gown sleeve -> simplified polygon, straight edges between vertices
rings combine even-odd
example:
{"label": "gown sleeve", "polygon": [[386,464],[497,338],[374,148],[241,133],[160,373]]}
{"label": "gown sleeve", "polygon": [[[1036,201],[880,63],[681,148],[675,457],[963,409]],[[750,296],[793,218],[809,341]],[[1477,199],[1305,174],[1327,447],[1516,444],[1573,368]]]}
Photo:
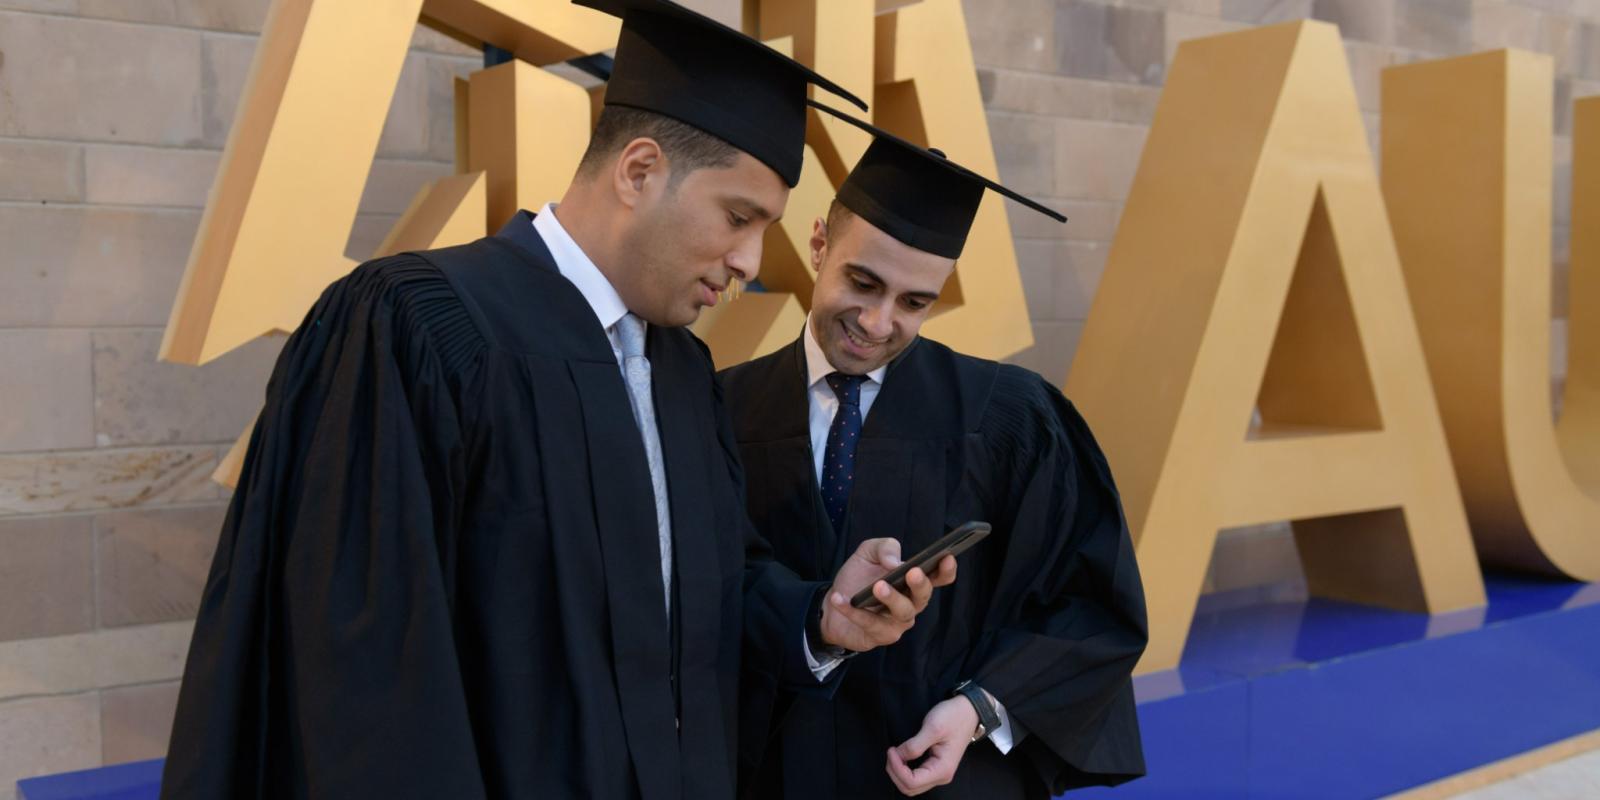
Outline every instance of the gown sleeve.
{"label": "gown sleeve", "polygon": [[1006,511],[996,532],[1008,531],[1007,550],[981,637],[968,653],[966,674],[1002,702],[1021,735],[1015,755],[1029,759],[1053,794],[1084,785],[1115,785],[1145,773],[1130,675],[1147,642],[1145,606],[1134,550],[1109,467],[1085,422],[1065,397],[1035,374],[1013,367],[1003,367],[981,432],[995,485],[987,488]]}
{"label": "gown sleeve", "polygon": [[452,564],[464,458],[460,397],[470,388],[478,336],[459,300],[436,269],[414,256],[398,256],[362,266],[327,290],[289,340],[275,368],[204,591],[184,675],[163,782],[163,798],[352,797],[484,797],[453,638],[451,619]]}
{"label": "gown sleeve", "polygon": [[713,386],[718,443],[729,475],[718,507],[729,510],[729,524],[742,531],[744,556],[741,664],[737,700],[737,729],[738,797],[750,795],[749,783],[756,774],[788,705],[797,694],[831,697],[838,689],[848,671],[848,660],[834,669],[821,681],[810,671],[804,651],[806,616],[831,582],[806,581],[774,559],[772,548],[750,520],[745,509],[746,485],[734,430],[724,402],[720,375]]}
{"label": "gown sleeve", "polygon": [[805,651],[806,614],[812,610],[831,581],[806,581],[775,559],[770,545],[751,522],[745,509],[746,485],[735,434],[723,400],[720,376],[713,386],[718,441],[728,476],[718,507],[731,510],[729,523],[741,532],[745,550],[742,672],[764,674],[784,690],[831,695],[845,670],[836,667],[822,682],[810,670]]}

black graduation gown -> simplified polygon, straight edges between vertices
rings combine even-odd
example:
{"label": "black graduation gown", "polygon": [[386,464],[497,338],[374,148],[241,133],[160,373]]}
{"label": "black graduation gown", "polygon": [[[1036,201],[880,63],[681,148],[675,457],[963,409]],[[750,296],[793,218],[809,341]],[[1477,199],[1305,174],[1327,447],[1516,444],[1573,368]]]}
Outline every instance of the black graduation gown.
{"label": "black graduation gown", "polygon": [[1008,756],[986,742],[969,747],[953,783],[928,796],[985,798],[1042,797],[1077,786],[1120,783],[1145,772],[1129,674],[1147,642],[1145,608],[1134,553],[1109,468],[1085,423],[1064,396],[1033,372],[959,354],[924,338],[893,362],[862,430],[845,530],[836,536],[820,502],[812,454],[803,342],[721,373],[746,471],[750,514],[782,562],[804,577],[828,576],[866,537],[897,536],[908,556],[964,520],[992,522],[994,533],[961,557],[957,583],[938,591],[913,628],[895,645],[856,657],[834,698],[796,697],[763,746],[755,736],[741,760],[760,767],[743,777],[751,797],[900,797],[885,772],[886,749],[915,735],[926,712],[964,679],[972,679],[999,699],[1026,734]]}
{"label": "black graduation gown", "polygon": [[806,608],[820,584],[802,582],[775,562],[745,516],[736,450],[706,348],[686,330],[651,326],[647,343],[669,486],[676,563],[671,620],[664,607],[657,530],[645,456],[618,367],[603,330],[580,292],[563,279],[524,211],[497,236],[456,248],[390,257],[363,265],[328,289],[287,344],[273,375],[203,597],[180,696],[163,788],[165,798],[727,798],[735,791],[738,680],[770,697],[780,685],[821,692],[801,653]]}

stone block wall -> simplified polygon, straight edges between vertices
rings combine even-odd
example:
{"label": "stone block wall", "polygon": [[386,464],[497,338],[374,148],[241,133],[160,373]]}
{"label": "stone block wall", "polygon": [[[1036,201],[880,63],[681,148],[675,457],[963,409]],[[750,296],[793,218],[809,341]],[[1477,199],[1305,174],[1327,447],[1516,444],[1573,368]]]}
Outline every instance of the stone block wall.
{"label": "stone block wall", "polygon": [[[280,342],[260,340],[200,369],[160,363],[154,358],[270,0],[0,0],[0,800],[9,800],[17,778],[162,755],[190,630],[228,496],[207,477],[256,408]],[[1376,130],[1377,74],[1384,66],[1511,45],[1552,53],[1557,63],[1557,318],[1564,316],[1570,98],[1600,93],[1600,0],[965,0],[970,36],[1003,181],[1054,203],[1073,219],[1063,227],[1020,212],[1011,218],[1037,345],[1014,358],[1057,382],[1065,379],[1174,49],[1185,38],[1310,16],[1341,24],[1368,126]],[[454,149],[451,80],[481,66],[478,53],[422,29],[406,61],[348,252],[355,258],[371,252],[421,183],[449,172]],[[1294,577],[1294,547],[1280,527],[1232,532],[1221,544],[1210,586],[1225,589]],[[740,0],[703,0],[694,4],[726,20],[737,15]]]}
{"label": "stone block wall", "polygon": [[[194,615],[226,507],[227,493],[208,478],[221,456],[254,416],[282,340],[259,340],[201,368],[157,362],[162,334],[248,72],[270,0],[0,0],[0,800],[10,800],[18,778],[164,755]],[[454,144],[452,79],[481,67],[480,53],[421,29],[406,62],[348,251],[353,258],[369,255],[423,182],[451,172]]]}

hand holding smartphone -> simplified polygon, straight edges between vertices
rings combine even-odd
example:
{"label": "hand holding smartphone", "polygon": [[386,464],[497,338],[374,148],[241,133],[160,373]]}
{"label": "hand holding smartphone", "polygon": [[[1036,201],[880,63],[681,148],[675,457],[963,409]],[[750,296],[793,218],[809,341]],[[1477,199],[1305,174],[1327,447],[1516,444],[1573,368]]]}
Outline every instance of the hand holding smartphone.
{"label": "hand holding smartphone", "polygon": [[[992,531],[989,523],[978,521],[969,521],[952,530],[935,542],[905,561],[897,568],[880,578],[898,592],[907,593],[907,575],[912,568],[920,568],[926,574],[930,573],[945,556],[956,556],[980,541]],[[853,595],[851,605],[860,609],[875,611],[882,609],[883,605],[872,593],[876,580]]]}

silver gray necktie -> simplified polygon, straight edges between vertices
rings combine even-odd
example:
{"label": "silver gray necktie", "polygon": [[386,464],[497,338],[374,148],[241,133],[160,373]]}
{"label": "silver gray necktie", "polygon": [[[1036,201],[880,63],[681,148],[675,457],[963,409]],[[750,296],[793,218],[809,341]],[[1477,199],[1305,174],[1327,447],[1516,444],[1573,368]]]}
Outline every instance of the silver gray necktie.
{"label": "silver gray necktie", "polygon": [[672,540],[669,505],[663,457],[652,394],[651,367],[645,355],[645,322],[629,312],[616,324],[623,356],[623,369],[631,406],[644,446],[651,478],[658,529],[662,577],[667,609],[670,615],[672,566]]}

